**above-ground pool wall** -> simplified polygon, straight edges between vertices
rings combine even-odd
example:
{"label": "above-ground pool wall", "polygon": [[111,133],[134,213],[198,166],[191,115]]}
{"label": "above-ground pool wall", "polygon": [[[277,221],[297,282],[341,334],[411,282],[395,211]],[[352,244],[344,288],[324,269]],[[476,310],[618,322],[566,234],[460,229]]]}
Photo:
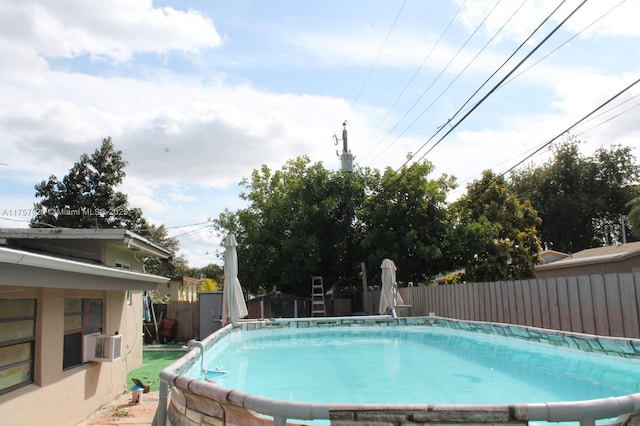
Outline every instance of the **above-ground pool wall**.
{"label": "above-ground pool wall", "polygon": [[172,389],[167,421],[167,425],[178,426],[218,425],[241,426],[272,426],[274,423],[272,419],[257,416],[245,408],[235,406],[223,398],[221,402],[213,395],[208,394],[205,389],[204,394],[198,394],[194,392],[194,388],[187,385],[187,389],[177,386]]}
{"label": "above-ground pool wall", "polygon": [[[172,388],[165,424],[174,426],[219,425],[242,426],[267,426],[304,425],[304,420],[288,420],[296,418],[318,418],[331,419],[331,426],[378,426],[401,425],[411,426],[441,424],[528,424],[528,419],[540,420],[541,412],[545,412],[553,407],[533,407],[529,404],[507,405],[425,405],[309,404],[271,400],[224,388],[211,383],[179,375],[183,368],[199,360],[199,351],[193,351],[172,366],[177,373],[168,381]],[[308,328],[342,326],[360,327],[365,326],[391,327],[408,325],[437,326],[480,333],[493,334],[579,349],[586,351],[631,358],[640,358],[640,340],[616,338],[570,333],[504,324],[452,320],[435,317],[405,318],[394,319],[388,316],[360,317],[285,319],[250,322],[242,322],[234,329],[251,330],[266,328]],[[625,410],[619,413],[640,413],[640,393],[622,398],[609,398],[615,410],[623,406]],[[234,332],[229,326],[208,337],[203,343],[208,347],[227,333]],[[629,416],[625,425],[640,424],[637,415]],[[277,416],[275,421],[269,416],[262,416],[258,413]],[[536,412],[538,417],[532,417],[532,412]]]}
{"label": "above-ground pool wall", "polygon": [[462,409],[452,410],[452,407],[441,408],[433,407],[417,409],[409,406],[405,408],[400,407],[373,409],[364,409],[356,407],[352,409],[346,408],[330,411],[331,426],[353,426],[357,425],[378,426],[400,425],[405,426],[431,426],[435,424],[464,424],[491,425],[495,424],[524,425],[528,424],[526,407],[508,406],[488,406],[466,410]]}

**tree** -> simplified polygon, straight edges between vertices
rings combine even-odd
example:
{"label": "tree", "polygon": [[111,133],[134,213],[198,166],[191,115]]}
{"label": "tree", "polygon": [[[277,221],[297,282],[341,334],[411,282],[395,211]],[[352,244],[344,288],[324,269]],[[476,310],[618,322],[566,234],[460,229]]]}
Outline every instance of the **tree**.
{"label": "tree", "polygon": [[399,266],[398,279],[407,282],[423,282],[428,281],[441,271],[452,267],[452,262],[448,256],[447,237],[451,222],[448,214],[446,200],[447,192],[456,187],[455,178],[444,175],[434,180],[428,178],[435,168],[429,161],[406,166],[397,171],[387,167],[383,176],[375,172],[371,174],[369,181],[376,193],[358,210],[358,218],[361,224],[363,247],[369,267],[368,276],[378,276],[380,272],[380,264],[384,258],[390,258]]}
{"label": "tree", "polygon": [[281,170],[273,171],[266,166],[252,172],[251,178],[242,180],[241,185],[249,190],[240,197],[249,203],[247,207],[236,212],[224,211],[215,222],[218,229],[234,233],[238,242],[239,277],[244,286],[254,293],[267,293],[277,289],[283,292],[305,296],[310,294],[310,275],[323,275],[326,283],[334,283],[340,279],[342,262],[346,255],[344,239],[351,224],[344,217],[341,187],[344,183],[342,175],[332,174],[318,163],[313,165],[307,156],[289,160]]}
{"label": "tree", "polygon": [[243,179],[242,184],[249,191],[241,195],[249,206],[236,212],[224,211],[216,222],[217,229],[235,233],[238,243],[239,279],[251,292],[262,293],[277,290],[302,296],[310,295],[310,275],[322,275],[326,286],[337,284],[349,288],[360,288],[360,262],[366,262],[368,277],[380,276],[380,263],[386,257],[393,258],[399,266],[403,281],[421,281],[436,274],[443,265],[449,265],[444,239],[448,232],[449,219],[445,203],[447,191],[455,185],[455,179],[444,176],[434,181],[427,179],[434,167],[428,162],[404,168],[397,173],[389,169],[383,175],[378,171],[365,168],[357,172],[330,172],[318,163],[312,164],[306,156],[286,162],[282,170],[274,171],[265,166],[252,172],[251,179]]}
{"label": "tree", "polygon": [[220,286],[219,285],[217,281],[211,278],[202,278],[200,281],[198,288],[199,291],[218,291]]}
{"label": "tree", "polygon": [[544,245],[555,250],[572,253],[588,248],[610,244],[619,240],[621,235],[620,217],[624,214],[626,205],[633,197],[634,191],[632,185],[637,182],[639,169],[629,147],[612,146],[609,150],[601,148],[596,151],[593,157],[584,157],[580,155],[578,147],[579,141],[573,139],[555,147],[553,159],[538,167],[532,165],[520,171],[513,173],[511,177],[511,188],[523,199],[529,199],[541,217],[542,223],[539,229],[541,239]]}
{"label": "tree", "polygon": [[[465,280],[470,281],[489,281],[527,279],[534,277],[534,267],[539,261],[540,244],[537,235],[537,226],[541,223],[537,213],[528,200],[522,201],[511,191],[503,177],[497,177],[490,171],[484,171],[481,179],[468,185],[467,192],[452,206],[458,218],[458,235],[466,237],[465,241],[471,244],[458,255],[465,261]],[[475,249],[472,257],[469,248]]]}
{"label": "tree", "polygon": [[640,237],[640,196],[636,196],[636,197],[630,200],[625,206],[630,210],[627,217],[632,233],[638,237]]}
{"label": "tree", "polygon": [[173,276],[188,275],[188,262],[184,257],[177,254],[179,249],[179,239],[168,236],[168,231],[164,225],[157,226],[149,223],[143,218],[139,229],[132,229],[137,233],[153,242],[170,251],[172,257],[167,261],[156,258],[148,257],[144,259],[145,272],[158,275]]}
{"label": "tree", "polygon": [[162,275],[173,275],[176,267],[184,268],[188,265],[185,259],[177,256],[179,240],[169,237],[164,225],[157,226],[149,224],[140,208],[130,208],[127,195],[115,189],[126,176],[124,169],[127,163],[123,160],[122,151],[116,150],[111,138],[106,138],[91,156],[83,154],[64,177],[60,180],[54,175],[36,185],[36,196],[43,199],[39,202],[35,203],[34,207],[37,214],[30,223],[31,227],[54,226],[72,228],[120,228],[132,230],[167,249],[173,254],[172,263],[153,258],[145,258],[145,268],[146,272]]}
{"label": "tree", "polygon": [[143,225],[142,211],[137,208],[129,208],[127,195],[114,189],[123,181],[125,175],[124,168],[126,164],[122,157],[122,151],[116,151],[110,137],[102,140],[102,146],[91,155],[83,154],[61,181],[55,175],[51,175],[47,181],[43,181],[35,186],[36,196],[44,199],[34,204],[36,214],[29,225],[32,227],[55,226],[73,228],[121,228],[132,229]]}

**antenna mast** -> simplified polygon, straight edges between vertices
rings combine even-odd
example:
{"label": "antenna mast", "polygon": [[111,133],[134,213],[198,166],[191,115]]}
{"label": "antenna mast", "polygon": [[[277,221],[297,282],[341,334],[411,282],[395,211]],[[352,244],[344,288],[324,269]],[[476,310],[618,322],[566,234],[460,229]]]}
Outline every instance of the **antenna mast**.
{"label": "antenna mast", "polygon": [[[348,149],[347,134],[346,126],[348,122],[345,120],[343,124],[342,140],[343,144],[343,151],[341,155],[339,155],[341,159],[341,167],[342,171],[346,171],[353,172],[353,161],[354,157]],[[340,139],[338,139],[336,135],[334,135],[335,145],[338,145]],[[338,151],[336,151],[336,155],[338,155]]]}

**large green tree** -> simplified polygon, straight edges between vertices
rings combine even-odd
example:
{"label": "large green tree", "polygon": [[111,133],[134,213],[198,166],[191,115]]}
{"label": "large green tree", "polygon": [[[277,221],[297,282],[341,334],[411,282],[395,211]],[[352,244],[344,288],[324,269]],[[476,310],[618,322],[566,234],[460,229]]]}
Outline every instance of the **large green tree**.
{"label": "large green tree", "polygon": [[309,297],[312,275],[323,275],[326,288],[338,283],[340,287],[360,287],[360,263],[365,262],[370,283],[375,283],[380,274],[380,264],[384,258],[391,258],[398,264],[398,280],[421,282],[433,276],[442,268],[450,267],[445,240],[449,226],[449,218],[445,203],[447,191],[455,185],[454,179],[444,176],[436,180],[427,179],[434,167],[429,163],[415,164],[395,172],[389,168],[384,174],[367,168],[355,172],[329,171],[319,163],[312,164],[307,156],[286,162],[282,170],[274,171],[264,165],[241,183],[248,190],[241,195],[249,206],[236,212],[226,211],[215,222],[219,230],[235,232],[238,242],[239,274],[244,286],[255,292],[281,291]]}
{"label": "large green tree", "polygon": [[636,196],[627,203],[626,206],[629,210],[627,218],[629,226],[632,232],[636,237],[640,237],[640,196]]}
{"label": "large green tree", "polygon": [[459,245],[457,256],[463,261],[465,269],[464,278],[468,281],[488,281],[525,279],[534,277],[534,267],[539,261],[540,244],[537,235],[537,227],[541,223],[537,213],[528,200],[522,200],[510,190],[504,178],[486,170],[481,179],[473,182],[467,186],[467,193],[452,205],[457,221],[457,235],[469,244]]}
{"label": "large green tree", "polygon": [[382,176],[379,172],[372,172],[368,182],[374,185],[375,192],[358,211],[358,218],[362,226],[362,249],[366,254],[369,276],[380,276],[380,264],[384,258],[393,259],[398,268],[397,279],[403,282],[427,282],[441,271],[452,268],[452,260],[448,254],[447,237],[451,224],[447,209],[446,198],[448,192],[456,186],[455,179],[445,174],[436,179],[429,178],[435,167],[428,161],[403,167],[397,171],[387,168]]}
{"label": "large green tree", "polygon": [[121,151],[115,149],[111,138],[105,138],[98,149],[91,155],[83,154],[64,177],[60,180],[54,175],[36,185],[36,197],[43,199],[33,205],[37,213],[31,221],[31,227],[53,226],[73,228],[121,228],[132,229],[144,225],[141,209],[129,207],[127,195],[115,189],[121,184],[126,174],[124,170],[126,163],[123,159]]}
{"label": "large green tree", "polygon": [[562,252],[573,253],[584,249],[613,243],[621,240],[621,217],[628,209],[627,205],[636,193],[633,185],[638,182],[639,169],[629,147],[613,146],[609,149],[599,148],[592,157],[581,156],[579,149],[579,141],[572,139],[555,147],[553,158],[540,166],[531,165],[511,175],[511,187],[521,198],[530,200],[542,219],[542,223],[539,228],[539,236],[545,246]]}
{"label": "large green tree", "polygon": [[239,274],[244,286],[255,292],[267,292],[277,289],[287,293],[309,296],[312,275],[323,275],[326,285],[336,283],[344,273],[343,262],[348,256],[350,230],[349,203],[344,200],[346,182],[351,177],[341,174],[334,174],[325,169],[320,163],[312,164],[308,157],[300,157],[287,162],[281,170],[273,171],[265,165],[253,172],[250,179],[243,179],[241,183],[248,191],[241,194],[241,198],[248,202],[249,206],[236,212],[226,211],[215,221],[219,230],[235,232],[238,243]]}
{"label": "large green tree", "polygon": [[90,155],[84,153],[61,180],[54,175],[36,185],[36,196],[42,200],[34,204],[34,208],[37,213],[31,221],[30,227],[98,228],[119,228],[133,230],[148,239],[168,249],[174,256],[170,263],[149,258],[145,260],[145,267],[147,272],[165,275],[173,275],[176,267],[183,268],[187,267],[185,259],[176,255],[179,248],[179,240],[170,237],[164,225],[156,226],[149,223],[144,217],[141,209],[130,207],[127,194],[116,190],[126,176],[125,169],[126,163],[120,150],[116,150],[111,138],[104,138],[99,149]]}

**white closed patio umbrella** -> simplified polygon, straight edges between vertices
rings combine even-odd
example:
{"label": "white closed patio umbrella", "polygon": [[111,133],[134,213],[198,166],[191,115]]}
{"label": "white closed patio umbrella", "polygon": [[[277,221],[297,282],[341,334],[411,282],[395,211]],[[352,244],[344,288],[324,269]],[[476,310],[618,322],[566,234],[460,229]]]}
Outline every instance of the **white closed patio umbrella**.
{"label": "white closed patio umbrella", "polygon": [[230,322],[235,325],[238,319],[248,316],[248,312],[241,286],[238,277],[237,247],[237,243],[234,235],[229,233],[223,241],[223,247],[225,247],[224,258],[224,281],[222,311],[222,320],[223,326]]}
{"label": "white closed patio umbrella", "polygon": [[382,315],[387,314],[390,308],[394,308],[399,305],[403,305],[403,301],[400,294],[397,293],[396,272],[397,268],[393,261],[389,259],[384,259],[381,265],[381,278],[382,284],[379,307],[379,313]]}

